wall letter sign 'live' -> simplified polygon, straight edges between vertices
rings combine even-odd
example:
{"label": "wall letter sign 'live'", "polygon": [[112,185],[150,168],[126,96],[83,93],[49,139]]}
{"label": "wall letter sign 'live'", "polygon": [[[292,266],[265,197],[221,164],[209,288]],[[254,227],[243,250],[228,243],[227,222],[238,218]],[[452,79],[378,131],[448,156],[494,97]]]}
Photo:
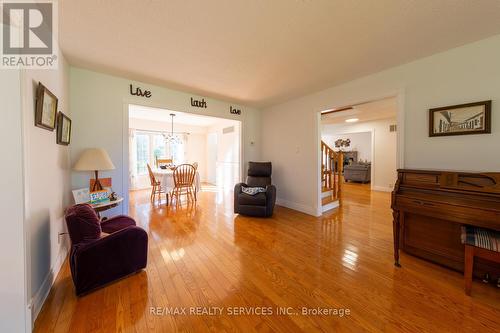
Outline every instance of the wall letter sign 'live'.
{"label": "wall letter sign 'live'", "polygon": [[130,84],[130,94],[133,96],[138,96],[143,97],[150,98],[152,95],[151,91],[146,90],[142,91],[140,87],[136,87],[134,91],[133,86],[134,85]]}

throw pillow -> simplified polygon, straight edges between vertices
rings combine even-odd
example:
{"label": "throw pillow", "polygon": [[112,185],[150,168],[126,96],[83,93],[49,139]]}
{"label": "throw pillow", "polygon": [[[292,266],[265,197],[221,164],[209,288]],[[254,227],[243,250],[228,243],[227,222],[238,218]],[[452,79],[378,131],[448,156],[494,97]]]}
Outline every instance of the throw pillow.
{"label": "throw pillow", "polygon": [[242,187],[242,192],[249,195],[255,195],[259,193],[263,193],[266,192],[266,189],[262,187]]}

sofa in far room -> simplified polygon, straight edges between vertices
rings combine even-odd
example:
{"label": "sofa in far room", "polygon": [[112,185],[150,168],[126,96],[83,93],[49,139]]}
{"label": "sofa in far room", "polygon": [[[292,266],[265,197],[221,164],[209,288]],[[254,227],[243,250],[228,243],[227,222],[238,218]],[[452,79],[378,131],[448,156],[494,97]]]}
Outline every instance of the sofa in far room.
{"label": "sofa in far room", "polygon": [[371,163],[361,163],[359,164],[354,164],[348,165],[344,167],[344,179],[347,183],[347,181],[352,181],[365,183],[369,183],[371,180]]}

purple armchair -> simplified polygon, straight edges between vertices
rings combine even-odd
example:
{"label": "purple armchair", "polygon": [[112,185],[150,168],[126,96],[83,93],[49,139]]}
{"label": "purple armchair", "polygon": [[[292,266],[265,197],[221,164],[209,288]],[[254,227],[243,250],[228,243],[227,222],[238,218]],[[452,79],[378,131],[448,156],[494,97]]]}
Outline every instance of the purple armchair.
{"label": "purple armchair", "polygon": [[138,227],[133,219],[123,215],[117,216],[101,222],[93,208],[87,204],[81,204],[70,207],[67,211],[65,217],[71,242],[70,264],[71,272],[77,295],[80,295],[138,271],[146,267],[147,261],[148,235],[144,230]]}

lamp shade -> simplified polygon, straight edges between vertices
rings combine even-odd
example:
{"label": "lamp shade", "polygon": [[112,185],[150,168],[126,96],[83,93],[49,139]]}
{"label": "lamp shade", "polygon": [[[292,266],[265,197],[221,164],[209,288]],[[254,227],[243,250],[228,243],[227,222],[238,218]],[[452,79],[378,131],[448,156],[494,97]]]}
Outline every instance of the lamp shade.
{"label": "lamp shade", "polygon": [[92,148],[84,151],[77,162],[72,169],[79,171],[98,171],[111,170],[115,169],[115,167],[106,151],[101,148]]}

